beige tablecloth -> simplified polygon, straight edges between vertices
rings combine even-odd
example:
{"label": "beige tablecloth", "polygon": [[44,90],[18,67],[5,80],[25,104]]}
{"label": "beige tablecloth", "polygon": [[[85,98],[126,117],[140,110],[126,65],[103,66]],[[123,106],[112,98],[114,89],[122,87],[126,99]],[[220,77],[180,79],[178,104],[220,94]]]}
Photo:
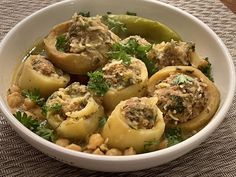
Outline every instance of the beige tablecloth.
{"label": "beige tablecloth", "polygon": [[[4,117],[0,115],[0,176],[44,176],[48,177],[59,176],[63,177],[68,176],[84,176],[88,177],[103,176],[159,176],[167,177],[172,176],[186,176],[190,177],[197,176],[236,176],[236,99],[234,98],[233,104],[225,120],[209,139],[203,143],[196,149],[178,159],[164,165],[146,170],[128,173],[118,173],[114,174],[91,171],[83,169],[75,168],[57,161],[43,154],[28,144],[20,137],[14,131],[7,123]],[[215,31],[227,46],[233,58],[235,65],[236,61],[236,15],[234,14],[218,0],[160,0],[183,9],[197,17],[208,25]],[[59,0],[0,0],[0,41],[12,27],[21,20],[32,13],[50,4],[57,2]]]}

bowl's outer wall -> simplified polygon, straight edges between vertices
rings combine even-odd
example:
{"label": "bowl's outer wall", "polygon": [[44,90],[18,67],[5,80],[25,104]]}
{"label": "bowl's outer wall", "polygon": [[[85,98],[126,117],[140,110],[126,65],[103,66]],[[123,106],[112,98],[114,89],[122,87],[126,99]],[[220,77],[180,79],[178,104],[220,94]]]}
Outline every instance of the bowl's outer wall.
{"label": "bowl's outer wall", "polygon": [[[23,138],[35,147],[45,153],[67,163],[77,166],[94,170],[105,171],[126,171],[142,169],[162,164],[174,159],[186,153],[194,148],[209,136],[216,128],[220,123],[228,110],[233,96],[235,82],[234,67],[230,56],[226,48],[217,36],[204,24],[195,18],[188,14],[170,6],[156,1],[140,1],[126,0],[115,1],[107,0],[77,0],[73,1],[67,1],[56,4],[38,12],[25,19],[12,30],[9,33],[2,42],[0,48],[0,69],[1,73],[0,78],[0,90],[1,100],[0,105],[10,124]],[[119,14],[127,11],[136,12],[138,15],[162,22],[180,34],[184,40],[196,42],[196,50],[203,56],[207,56],[212,64],[215,82],[221,93],[221,105],[222,109],[217,113],[213,120],[200,132],[191,138],[173,147],[158,151],[146,154],[138,155],[130,157],[104,157],[98,156],[66,150],[56,145],[46,141],[34,134],[21,125],[11,114],[6,103],[6,93],[12,79],[13,73],[16,67],[20,62],[26,51],[30,49],[38,41],[48,34],[51,28],[58,23],[68,20],[74,13],[80,11],[90,11],[92,15],[100,14],[104,14],[109,11]]]}

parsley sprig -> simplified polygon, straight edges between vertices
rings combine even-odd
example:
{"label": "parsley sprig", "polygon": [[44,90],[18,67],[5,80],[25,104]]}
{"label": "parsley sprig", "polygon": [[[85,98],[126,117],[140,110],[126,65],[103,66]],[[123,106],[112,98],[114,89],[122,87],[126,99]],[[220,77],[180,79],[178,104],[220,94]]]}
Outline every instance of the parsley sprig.
{"label": "parsley sprig", "polygon": [[126,25],[123,23],[110,17],[108,16],[110,15],[105,14],[107,15],[103,15],[102,17],[102,21],[106,26],[107,24],[108,28],[116,34],[124,34],[127,30]]}
{"label": "parsley sprig", "polygon": [[33,119],[32,116],[29,116],[24,112],[17,111],[14,115],[23,125],[32,131],[36,130],[37,128],[40,124],[37,120]]}
{"label": "parsley sprig", "polygon": [[131,57],[132,56],[137,58],[144,62],[147,68],[148,72],[150,76],[154,74],[157,70],[155,63],[147,58],[147,52],[153,47],[150,45],[141,45],[134,39],[130,39],[127,43],[123,44],[124,43],[114,43],[112,47],[112,49],[109,53],[111,58],[116,59],[122,60],[125,64],[130,63]]}
{"label": "parsley sprig", "polygon": [[32,90],[23,90],[22,93],[23,96],[28,98],[34,102],[36,104],[41,107],[45,104],[45,99],[41,97],[39,89],[33,89],[35,90],[30,91]]}
{"label": "parsley sprig", "polygon": [[146,153],[157,149],[160,143],[160,141],[155,139],[149,141],[145,141],[144,148],[143,152],[144,150],[144,153]]}
{"label": "parsley sprig", "polygon": [[101,71],[95,71],[90,73],[88,73],[89,79],[88,84],[88,88],[93,91],[99,96],[102,96],[108,91],[109,87],[109,86],[106,82],[103,76],[103,72]]}
{"label": "parsley sprig", "polygon": [[123,63],[127,65],[129,65],[131,62],[131,55],[130,55],[127,53],[125,45],[120,43],[114,43],[112,46],[112,50],[108,53],[111,59],[122,60],[122,64]]}
{"label": "parsley sprig", "polygon": [[50,129],[50,128],[46,121],[40,121],[36,119],[32,118],[32,116],[29,116],[24,112],[17,111],[14,115],[15,116],[17,120],[19,120],[22,124],[33,132],[45,139],[49,141],[54,141],[55,137],[55,133],[54,130]]}
{"label": "parsley sprig", "polygon": [[172,104],[167,107],[167,109],[171,109],[169,110],[173,111],[175,110],[177,113],[181,113],[185,110],[185,106],[183,104],[183,98],[179,96],[175,95],[171,95],[170,100],[171,98]]}
{"label": "parsley sprig", "polygon": [[173,80],[173,84],[178,85],[189,83],[193,81],[193,77],[192,79],[190,76],[183,74],[180,74],[176,75],[176,76]]}
{"label": "parsley sprig", "polygon": [[172,146],[181,142],[184,140],[182,134],[181,129],[179,128],[167,128],[165,132],[165,137],[167,138],[168,142],[168,147]]}
{"label": "parsley sprig", "polygon": [[56,38],[56,49],[59,51],[64,52],[68,52],[70,47],[69,41],[65,34],[63,34],[59,36]]}
{"label": "parsley sprig", "polygon": [[212,81],[214,81],[212,74],[212,67],[210,62],[209,61],[208,57],[205,58],[205,59],[208,63],[206,66],[202,67],[199,68],[205,76],[206,76]]}
{"label": "parsley sprig", "polygon": [[49,106],[49,108],[48,109],[54,112],[59,112],[61,110],[62,106],[62,105],[58,103],[54,103],[53,105]]}
{"label": "parsley sprig", "polygon": [[49,106],[45,105],[47,104],[43,105],[42,109],[42,113],[45,117],[46,116],[48,111],[52,111],[53,113],[57,113],[58,112],[62,109],[62,105],[58,103],[55,103]]}

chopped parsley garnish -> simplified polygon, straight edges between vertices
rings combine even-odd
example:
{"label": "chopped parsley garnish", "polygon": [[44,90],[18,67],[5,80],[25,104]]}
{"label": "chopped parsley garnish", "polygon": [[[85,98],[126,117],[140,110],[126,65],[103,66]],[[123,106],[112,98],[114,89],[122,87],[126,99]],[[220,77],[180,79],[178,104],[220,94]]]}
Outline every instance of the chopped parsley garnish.
{"label": "chopped parsley garnish", "polygon": [[99,121],[98,128],[101,129],[103,128],[107,120],[107,116],[102,116],[104,117],[101,117]]}
{"label": "chopped parsley garnish", "polygon": [[41,107],[45,104],[45,99],[41,97],[39,89],[34,89],[33,91],[27,90],[23,90],[22,93],[23,96],[28,98],[34,102],[36,104]]}
{"label": "chopped parsley garnish", "polygon": [[33,119],[32,116],[29,116],[24,112],[17,111],[14,115],[15,116],[17,120],[19,120],[22,124],[33,132],[45,139],[49,141],[54,141],[55,137],[55,133],[54,130],[50,129],[46,121],[40,121],[36,119]]}
{"label": "chopped parsley garnish", "polygon": [[57,37],[56,40],[56,47],[58,51],[64,52],[68,52],[70,47],[69,42],[69,41],[66,36],[67,35],[61,35]]}
{"label": "chopped parsley garnish", "polygon": [[62,105],[58,103],[54,103],[56,104],[52,104],[51,106],[47,106],[45,105],[47,104],[43,105],[42,109],[42,113],[45,117],[46,116],[48,111],[52,111],[53,113],[57,113],[58,112],[62,109]]}
{"label": "chopped parsley garnish", "polygon": [[42,112],[42,115],[46,117],[47,115],[48,108],[47,107],[45,103],[41,108]]}
{"label": "chopped parsley garnish", "polygon": [[39,126],[36,132],[35,133],[41,137],[49,141],[54,141],[55,139],[55,137],[54,130],[47,128],[43,126]]}
{"label": "chopped parsley garnish", "polygon": [[181,113],[183,112],[185,108],[183,104],[183,98],[179,96],[173,95],[171,97],[172,104],[168,106],[168,109],[172,110],[170,111],[174,111],[174,109],[177,113]]}
{"label": "chopped parsley garnish", "polygon": [[88,88],[96,93],[97,95],[102,96],[108,91],[109,87],[109,86],[106,82],[103,76],[103,72],[101,71],[95,71],[91,73],[88,73],[89,79],[88,84]]}
{"label": "chopped parsley garnish", "polygon": [[173,79],[172,83],[176,85],[179,85],[189,83],[193,81],[193,77],[192,79],[191,77],[184,74],[180,74],[176,75],[177,76]]}
{"label": "chopped parsley garnish", "polygon": [[154,74],[157,70],[157,69],[153,61],[149,60],[147,57],[147,52],[153,47],[150,45],[141,45],[134,39],[130,39],[126,44],[118,43],[113,44],[111,53],[110,51],[109,53],[110,55],[113,59],[119,59],[125,62],[126,63],[128,63],[131,58],[131,56],[133,56],[139,59],[144,62],[147,68],[148,72],[150,76]]}
{"label": "chopped parsley garnish", "polygon": [[143,61],[147,68],[149,76],[151,76],[157,72],[157,66],[156,68],[155,63],[146,57],[142,58],[138,58]]}
{"label": "chopped parsley garnish", "polygon": [[52,105],[47,109],[52,111],[54,112],[57,112],[61,110],[62,106],[61,104],[57,103],[56,103]]}
{"label": "chopped parsley garnish", "polygon": [[167,146],[169,147],[179,143],[183,141],[184,140],[182,136],[182,133],[180,128],[166,128],[165,135],[166,139],[167,137],[168,142]]}
{"label": "chopped parsley garnish", "polygon": [[123,63],[127,65],[129,65],[131,62],[131,56],[128,54],[127,53],[124,49],[123,45],[119,43],[114,43],[112,46],[112,51],[109,52],[109,54],[112,59],[121,60],[122,60]]}
{"label": "chopped parsley garnish", "polygon": [[36,120],[31,117],[33,116],[29,116],[24,112],[17,111],[14,115],[24,126],[33,131],[37,129],[37,127],[41,124]]}
{"label": "chopped parsley garnish", "polygon": [[144,153],[146,153],[157,149],[160,143],[160,141],[158,140],[152,139],[154,140],[146,141],[145,140],[144,148],[143,152],[144,150]]}
{"label": "chopped parsley garnish", "polygon": [[137,13],[128,11],[125,13],[128,15],[134,16],[137,16]]}
{"label": "chopped parsley garnish", "polygon": [[89,11],[87,12],[79,12],[78,15],[80,15],[84,17],[90,17],[90,12]]}
{"label": "chopped parsley garnish", "polygon": [[124,23],[121,22],[117,20],[113,19],[107,15],[103,15],[102,17],[102,21],[106,26],[107,24],[108,28],[116,34],[122,34],[126,32],[127,30],[127,29]]}
{"label": "chopped parsley garnish", "polygon": [[136,42],[135,40],[136,44],[137,45],[132,45],[135,46],[135,55],[136,57],[144,62],[147,68],[149,75],[150,76],[157,72],[157,67],[156,67],[154,62],[151,60],[147,58],[147,53],[152,47],[152,45],[146,45],[148,46],[138,44],[137,40]]}
{"label": "chopped parsley garnish", "polygon": [[201,67],[199,68],[205,76],[206,76],[212,81],[214,81],[212,74],[212,68],[211,64],[208,59],[208,57],[204,59],[209,63],[206,65],[207,66]]}

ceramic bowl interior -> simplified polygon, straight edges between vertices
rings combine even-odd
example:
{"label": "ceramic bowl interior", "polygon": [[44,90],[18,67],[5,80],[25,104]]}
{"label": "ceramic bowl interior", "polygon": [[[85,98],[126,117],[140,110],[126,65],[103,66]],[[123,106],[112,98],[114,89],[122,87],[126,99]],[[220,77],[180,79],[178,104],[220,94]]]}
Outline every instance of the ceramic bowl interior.
{"label": "ceramic bowl interior", "polygon": [[[68,0],[52,5],[37,12],[28,17],[15,26],[6,36],[2,41],[0,47],[0,69],[1,73],[0,80],[0,93],[1,97],[0,104],[1,109],[10,125],[28,142],[33,146],[48,155],[66,163],[76,166],[89,169],[103,171],[125,171],[138,170],[160,165],[177,158],[195,148],[211,134],[223,120],[229,108],[233,98],[234,93],[235,81],[234,65],[226,47],[213,31],[205,24],[191,15],[181,10],[166,4],[157,1],[145,0],[139,0],[135,1],[131,0]],[[74,12],[79,11],[90,11],[91,15],[104,14],[109,11],[115,14],[123,14],[128,11],[135,12],[140,16],[159,21],[173,29],[182,36],[183,40],[188,41],[192,41],[196,43],[196,49],[199,54],[203,56],[207,56],[212,64],[215,83],[220,90],[221,98],[220,107],[215,115],[205,128],[192,137],[174,146],[161,150],[149,153],[131,156],[112,157],[95,155],[72,151],[58,146],[39,137],[20,124],[12,115],[6,101],[6,94],[11,82],[14,71],[20,62],[25,53],[37,42],[45,37],[53,26],[66,20],[70,19]]]}

